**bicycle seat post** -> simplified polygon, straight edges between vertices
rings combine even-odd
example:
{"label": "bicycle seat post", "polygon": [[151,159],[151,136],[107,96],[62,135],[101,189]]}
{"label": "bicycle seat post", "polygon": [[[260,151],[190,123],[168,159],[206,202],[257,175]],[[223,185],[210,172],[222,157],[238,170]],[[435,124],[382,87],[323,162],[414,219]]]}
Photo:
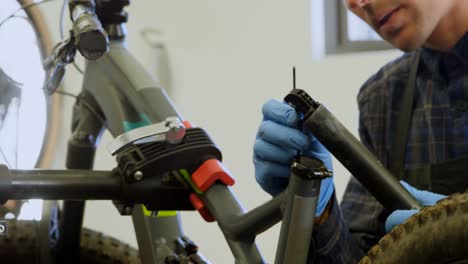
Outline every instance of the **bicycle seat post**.
{"label": "bicycle seat post", "polygon": [[292,164],[288,187],[286,193],[285,207],[283,211],[283,217],[277,250],[275,264],[292,263],[307,263],[308,254],[314,223],[316,209],[320,190],[321,180],[328,177],[331,177],[332,173],[325,167],[322,161],[311,157],[301,156],[298,160]]}

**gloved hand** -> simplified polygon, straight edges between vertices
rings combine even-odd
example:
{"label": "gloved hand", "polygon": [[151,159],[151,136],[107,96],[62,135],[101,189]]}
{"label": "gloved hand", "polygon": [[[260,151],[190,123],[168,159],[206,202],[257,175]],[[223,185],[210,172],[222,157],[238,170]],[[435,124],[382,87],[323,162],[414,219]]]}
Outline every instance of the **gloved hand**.
{"label": "gloved hand", "polygon": [[[254,146],[254,155],[253,159],[255,168],[255,176],[257,181],[264,190],[274,196],[284,190],[287,186],[291,163],[299,150],[303,151],[302,155],[313,157],[319,159],[324,163],[328,170],[332,171],[332,161],[331,156],[327,149],[311,134],[306,134],[298,129],[299,116],[291,106],[276,100],[270,100],[265,103],[262,108],[263,116],[263,121],[259,128]],[[328,178],[322,181],[316,215],[319,216],[323,213],[334,191],[334,186],[332,178]]]}
{"label": "gloved hand", "polygon": [[[431,206],[435,204],[439,200],[446,197],[446,196],[434,193],[427,191],[419,190],[413,187],[404,181],[399,182],[421,203],[426,206]],[[420,210],[396,210],[390,214],[385,223],[385,227],[387,232],[391,230],[396,226],[402,224],[407,219],[411,216]]]}

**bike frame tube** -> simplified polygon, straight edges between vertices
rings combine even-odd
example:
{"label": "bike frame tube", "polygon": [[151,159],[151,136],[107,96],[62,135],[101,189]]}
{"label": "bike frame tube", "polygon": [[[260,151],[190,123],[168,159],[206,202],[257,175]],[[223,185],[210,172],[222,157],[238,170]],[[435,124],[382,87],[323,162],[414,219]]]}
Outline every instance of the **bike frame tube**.
{"label": "bike frame tube", "polygon": [[[99,107],[91,95],[84,91],[74,105],[72,121],[72,134],[68,143],[66,165],[67,169],[73,169],[92,170],[94,161],[95,151],[104,130],[104,126],[102,114],[98,110]],[[57,245],[57,251],[56,258],[58,262],[76,261],[79,259],[80,251],[81,228],[83,223],[85,205],[85,201],[78,201],[70,200],[64,199],[62,208],[62,212],[59,223],[59,239]]]}
{"label": "bike frame tube", "polygon": [[[163,89],[159,85],[128,51],[124,40],[112,40],[110,47],[110,51],[100,59],[95,61],[88,61],[85,77],[84,89],[88,89],[95,97],[106,116],[108,123],[108,127],[111,133],[116,136],[124,133],[123,121],[139,119],[141,114],[147,116],[152,123],[160,122],[171,116],[180,117],[175,108]],[[96,87],[97,83],[104,86]]]}

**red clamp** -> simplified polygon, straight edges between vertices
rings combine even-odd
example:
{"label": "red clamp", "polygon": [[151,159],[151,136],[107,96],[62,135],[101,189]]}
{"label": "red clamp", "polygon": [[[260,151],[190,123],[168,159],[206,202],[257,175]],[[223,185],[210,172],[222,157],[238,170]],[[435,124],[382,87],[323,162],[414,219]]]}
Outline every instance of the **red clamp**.
{"label": "red clamp", "polygon": [[[221,162],[216,159],[211,159],[204,162],[192,175],[192,180],[196,187],[203,192],[207,191],[217,180],[224,184],[231,186],[235,183],[234,179],[230,175],[224,167]],[[197,194],[193,193],[188,197],[190,201],[194,207],[201,215],[205,221],[210,222],[216,221],[206,206]],[[186,128],[193,128],[192,124],[188,121],[184,121],[183,123]]]}
{"label": "red clamp", "polygon": [[203,192],[207,190],[217,181],[219,181],[225,185],[231,186],[235,183],[234,179],[230,175],[224,167],[221,162],[216,159],[211,159],[204,162],[192,175],[192,179],[196,186]]}
{"label": "red clamp", "polygon": [[211,213],[210,213],[208,209],[201,199],[194,193],[192,193],[191,195],[190,193],[189,199],[192,204],[194,207],[200,214],[205,221],[210,222],[214,222],[215,220]]}
{"label": "red clamp", "polygon": [[[210,188],[216,181],[220,181],[222,183],[226,185],[232,186],[235,182],[233,178],[229,174],[220,161],[216,159],[211,159],[204,162],[192,175],[192,180],[199,189],[204,192]],[[196,194],[192,193],[189,198],[191,202],[194,207],[201,215],[205,221],[210,222],[216,221],[211,214],[206,206],[200,198]]]}
{"label": "red clamp", "polygon": [[190,122],[186,120],[187,121],[183,121],[183,125],[187,128],[192,128],[192,126]]}

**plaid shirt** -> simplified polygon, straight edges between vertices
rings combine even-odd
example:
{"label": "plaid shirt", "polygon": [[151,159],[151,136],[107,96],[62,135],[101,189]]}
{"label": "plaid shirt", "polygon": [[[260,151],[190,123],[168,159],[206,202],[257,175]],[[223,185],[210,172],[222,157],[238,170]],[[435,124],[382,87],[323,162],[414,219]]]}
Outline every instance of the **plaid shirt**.
{"label": "plaid shirt", "polygon": [[[415,99],[406,152],[405,167],[407,169],[468,156],[468,32],[449,52],[440,52],[424,48],[421,53],[421,60],[416,81]],[[388,213],[367,191],[355,178],[351,176],[340,207],[333,206],[329,219],[314,230],[314,237],[311,250],[314,263],[356,263],[385,233],[384,224]],[[388,166],[390,149],[393,140],[400,104],[407,81],[413,56],[410,52],[386,65],[363,85],[358,96],[360,119],[359,131],[361,140],[378,158],[384,165]]]}

